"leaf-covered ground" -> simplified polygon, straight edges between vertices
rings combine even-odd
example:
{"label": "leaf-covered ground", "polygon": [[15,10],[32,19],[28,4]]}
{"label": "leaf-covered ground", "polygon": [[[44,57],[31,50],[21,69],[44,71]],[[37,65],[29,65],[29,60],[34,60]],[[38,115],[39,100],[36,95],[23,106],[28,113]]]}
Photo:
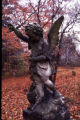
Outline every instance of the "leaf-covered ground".
{"label": "leaf-covered ground", "polygon": [[[26,77],[18,77],[6,78],[2,79],[2,100],[1,98],[2,104],[2,120],[23,120],[23,115],[22,117],[23,111],[23,110],[27,108],[29,104],[28,99],[27,101],[27,96],[26,96],[28,91],[26,91],[26,87],[28,90],[31,83],[29,75],[24,76]],[[80,120],[80,68],[71,68],[73,69],[65,68],[60,68],[59,67],[57,76],[56,81],[56,86],[57,90],[62,93],[62,95],[66,97],[67,99],[67,104],[69,108],[71,115],[72,120]],[[73,70],[73,74],[72,76],[72,72]]]}

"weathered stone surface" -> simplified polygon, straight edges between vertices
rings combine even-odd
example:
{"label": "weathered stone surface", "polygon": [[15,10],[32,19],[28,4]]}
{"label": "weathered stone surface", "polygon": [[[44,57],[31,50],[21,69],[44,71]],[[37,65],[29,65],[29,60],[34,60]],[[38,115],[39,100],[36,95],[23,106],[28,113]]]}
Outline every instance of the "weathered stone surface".
{"label": "weathered stone surface", "polygon": [[[29,37],[30,42],[29,43],[29,48],[33,49],[32,50],[32,54],[30,60],[31,60],[30,69],[30,75],[31,79],[33,82],[31,86],[28,94],[27,97],[30,103],[30,106],[27,108],[28,109],[23,111],[23,119],[26,120],[70,120],[70,114],[66,105],[64,98],[56,89],[52,80],[52,74],[54,74],[55,68],[56,68],[54,64],[54,69],[50,66],[52,66],[52,62],[50,62],[54,60],[56,63],[56,59],[54,53],[54,48],[55,50],[57,43],[58,45],[58,37],[59,29],[61,25],[64,18],[62,15],[54,24],[53,24],[48,34],[48,39],[50,43],[50,45],[48,42],[48,46],[49,50],[46,48],[47,44],[44,42],[43,37],[43,32],[41,27],[37,24],[29,24],[26,28],[25,30],[27,34]],[[54,80],[55,82],[55,79]]]}
{"label": "weathered stone surface", "polygon": [[54,53],[54,51],[56,47],[58,44],[58,37],[59,29],[63,21],[64,17],[62,15],[52,26],[48,34],[48,43],[44,42],[43,34],[43,30],[41,26],[36,23],[32,24],[28,24],[25,28],[25,33],[26,31],[27,36],[25,36],[18,31],[12,24],[9,24],[8,26],[10,30],[15,32],[15,33],[18,37],[26,42],[28,42],[29,48],[30,50],[31,48],[30,63],[30,68],[29,70],[31,79],[33,82],[33,83],[30,88],[29,92],[27,96],[30,103],[30,106],[27,108],[28,109],[23,111],[23,119],[26,120],[70,120],[70,114],[64,100],[64,98],[56,89],[54,85],[55,77],[53,81],[52,79],[52,75],[54,75],[55,76],[56,67],[55,63],[53,69],[51,66],[52,66],[52,61],[54,61],[56,62],[57,59]]}
{"label": "weathered stone surface", "polygon": [[[35,108],[32,112],[30,108],[31,106],[32,108],[32,103],[28,109],[23,111],[23,114],[24,120],[70,120],[70,114],[66,105],[65,100],[64,102],[64,98],[56,89],[56,92],[54,94],[49,90],[45,88],[45,95],[42,100]],[[31,102],[32,95],[34,96],[34,94],[31,95],[31,94],[28,94],[28,98],[30,101]],[[35,101],[34,99],[33,101]],[[35,100],[35,97],[34,98]]]}

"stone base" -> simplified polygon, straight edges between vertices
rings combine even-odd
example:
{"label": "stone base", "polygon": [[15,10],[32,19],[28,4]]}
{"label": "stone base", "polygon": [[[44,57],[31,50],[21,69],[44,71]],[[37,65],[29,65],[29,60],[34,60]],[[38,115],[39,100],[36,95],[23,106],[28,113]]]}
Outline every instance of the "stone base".
{"label": "stone base", "polygon": [[[43,116],[38,114],[38,113],[33,112],[29,110],[24,110],[23,113],[23,117],[24,115],[23,120],[63,120],[63,119],[58,116],[58,118],[54,118],[56,119],[53,118],[50,118],[46,119],[48,118],[43,118]],[[65,119],[64,120],[73,120],[69,118],[70,119],[67,118]]]}
{"label": "stone base", "polygon": [[56,91],[55,94],[51,93],[50,91],[46,91],[46,95],[45,96],[40,103],[36,106],[34,110],[32,112],[30,109],[31,106],[26,110],[23,111],[23,120],[71,120],[70,118],[70,114],[66,105],[65,100],[64,102],[64,97],[59,93]]}

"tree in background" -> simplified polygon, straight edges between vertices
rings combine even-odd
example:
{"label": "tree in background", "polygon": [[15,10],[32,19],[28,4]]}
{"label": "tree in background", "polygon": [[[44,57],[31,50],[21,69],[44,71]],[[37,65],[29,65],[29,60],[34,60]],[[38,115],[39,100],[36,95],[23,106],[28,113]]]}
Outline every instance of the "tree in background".
{"label": "tree in background", "polygon": [[67,37],[64,37],[61,43],[60,55],[60,59],[59,64],[65,66],[73,66],[71,67],[76,66],[74,67],[80,66],[80,56],[76,50],[74,42],[72,42],[73,40],[72,36],[68,35]]}
{"label": "tree in background", "polygon": [[[72,32],[73,33],[75,33],[74,26],[80,24],[80,9],[79,4],[77,1],[74,6],[75,7],[71,7],[67,8],[67,5],[71,4],[72,0],[37,0],[37,2],[33,4],[31,0],[28,0],[24,6],[20,4],[20,0],[3,0],[2,3],[2,33],[3,45],[2,49],[3,57],[3,67],[4,69],[6,64],[7,65],[9,66],[5,67],[9,69],[7,70],[15,69],[14,66],[18,68],[20,66],[19,63],[20,58],[22,63],[23,63],[22,66],[26,66],[25,65],[22,61],[23,61],[27,64],[28,61],[27,61],[29,54],[29,53],[28,49],[27,44],[25,44],[20,40],[15,35],[13,32],[9,33],[9,31],[7,27],[7,23],[11,23],[15,25],[17,29],[18,29],[24,34],[25,34],[24,29],[27,23],[31,23],[35,22],[39,23],[42,27],[44,31],[44,37],[47,38],[46,33],[47,35],[48,30],[51,25],[59,16],[64,15],[65,19],[60,31],[59,37],[60,41],[59,46],[60,50],[62,46],[61,45],[65,39],[66,37],[66,41],[68,41],[69,44],[73,44],[71,43],[72,39],[74,39],[68,36],[73,36]],[[73,55],[71,51],[73,51],[73,49],[70,49],[71,54],[67,55],[64,56],[66,56],[65,60],[65,64],[68,64],[70,60],[67,58],[71,55]],[[62,48],[61,52],[62,51],[67,51]],[[80,42],[78,38],[77,37],[77,41]],[[68,52],[68,48],[66,46],[66,48]],[[24,46],[24,44],[25,45],[25,49]],[[66,52],[63,53],[66,54]],[[77,54],[77,52],[74,53]],[[71,40],[69,40],[70,38]],[[66,42],[64,43],[66,44]],[[10,69],[9,67],[10,65]],[[77,34],[77,31],[76,32]],[[76,58],[76,55],[75,56]]]}

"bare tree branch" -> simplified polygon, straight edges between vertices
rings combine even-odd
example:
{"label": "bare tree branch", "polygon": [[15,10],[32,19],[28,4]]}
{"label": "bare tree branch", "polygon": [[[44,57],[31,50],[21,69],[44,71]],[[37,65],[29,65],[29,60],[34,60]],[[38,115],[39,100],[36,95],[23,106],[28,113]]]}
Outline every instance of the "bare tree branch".
{"label": "bare tree branch", "polygon": [[28,19],[35,13],[33,11],[28,17],[26,20],[16,27],[16,29],[18,29],[25,24]]}
{"label": "bare tree branch", "polygon": [[[62,41],[64,33],[69,32],[73,27],[75,23],[76,23],[79,13],[77,13],[75,14],[74,19],[69,21],[66,25],[61,34],[60,41]],[[71,26],[68,30],[67,32],[66,29],[70,26]],[[72,26],[71,25],[72,25]]]}
{"label": "bare tree branch", "polygon": [[37,12],[31,2],[31,0],[29,0],[30,2],[30,4],[33,9],[35,14],[36,14],[37,18],[39,24],[41,25],[41,22],[39,14],[40,4],[41,0],[39,0],[37,8],[39,8],[36,10],[38,10]]}
{"label": "bare tree branch", "polygon": [[39,0],[38,3],[38,16],[39,14],[40,6],[41,0]]}

